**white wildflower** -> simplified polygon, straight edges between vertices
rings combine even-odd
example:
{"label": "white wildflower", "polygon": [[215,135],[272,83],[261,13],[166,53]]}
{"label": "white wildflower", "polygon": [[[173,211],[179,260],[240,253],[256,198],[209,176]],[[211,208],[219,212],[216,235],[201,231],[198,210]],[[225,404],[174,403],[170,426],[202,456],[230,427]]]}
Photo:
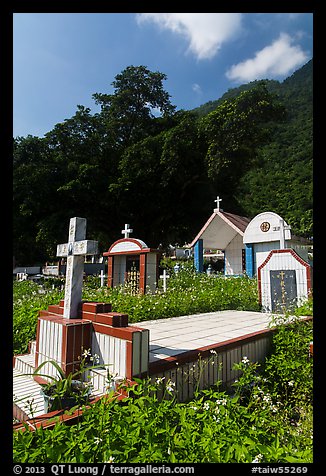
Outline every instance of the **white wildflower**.
{"label": "white wildflower", "polygon": [[219,405],[223,405],[224,407],[227,403],[227,399],[223,398],[225,399],[218,400],[220,399],[216,400],[216,404]]}
{"label": "white wildflower", "polygon": [[292,380],[288,382],[288,386],[293,387],[294,385],[294,381]]}
{"label": "white wildflower", "polygon": [[83,353],[82,352],[82,357],[86,358],[91,355],[91,353],[90,349],[85,349]]}
{"label": "white wildflower", "polygon": [[263,456],[262,454],[258,454],[254,459],[252,462],[253,463],[257,463],[261,462],[261,461],[263,457]]}
{"label": "white wildflower", "polygon": [[209,410],[210,407],[209,402],[204,402],[203,407],[205,410]]}
{"label": "white wildflower", "polygon": [[172,382],[170,379],[169,382],[167,384],[166,388],[169,392],[173,392],[175,389],[175,382]]}
{"label": "white wildflower", "polygon": [[248,364],[249,362],[249,360],[247,356],[245,356],[243,357],[241,362],[245,364]]}
{"label": "white wildflower", "polygon": [[94,443],[97,444],[98,444],[103,441],[101,438],[97,437],[94,438]]}

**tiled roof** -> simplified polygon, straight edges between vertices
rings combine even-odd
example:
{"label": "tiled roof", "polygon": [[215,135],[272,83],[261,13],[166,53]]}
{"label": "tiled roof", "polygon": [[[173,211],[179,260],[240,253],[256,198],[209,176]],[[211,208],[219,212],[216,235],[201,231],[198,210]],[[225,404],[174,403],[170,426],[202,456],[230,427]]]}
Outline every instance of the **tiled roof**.
{"label": "tiled roof", "polygon": [[222,215],[234,225],[243,233],[251,220],[250,218],[245,217],[234,214],[224,212],[220,210],[219,212],[221,216]]}
{"label": "tiled roof", "polygon": [[[235,214],[223,212],[223,211],[215,209],[213,213],[202,228],[197,235],[193,240],[188,246],[192,248],[196,242],[210,228],[211,228],[216,220],[218,221],[221,220],[225,223],[223,231],[221,227],[220,229],[221,233],[225,234],[225,231],[228,227],[230,231],[229,231],[228,235],[230,235],[228,239],[232,239],[231,235],[235,232],[240,233],[238,234],[243,235],[245,230],[247,226],[251,220],[249,218],[240,216]],[[220,243],[220,238],[216,237]],[[207,241],[207,235],[206,238]]]}

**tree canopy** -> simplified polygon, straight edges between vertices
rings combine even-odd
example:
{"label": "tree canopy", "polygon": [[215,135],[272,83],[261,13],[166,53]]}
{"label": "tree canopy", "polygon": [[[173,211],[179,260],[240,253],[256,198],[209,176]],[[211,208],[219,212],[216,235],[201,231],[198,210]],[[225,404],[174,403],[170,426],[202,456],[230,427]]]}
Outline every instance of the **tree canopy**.
{"label": "tree canopy", "polygon": [[213,200],[217,193],[223,196],[223,209],[252,216],[269,208],[279,213],[291,224],[293,230],[305,235],[312,234],[312,154],[311,119],[308,108],[309,80],[311,75],[298,72],[299,80],[294,76],[284,82],[284,91],[279,82],[255,82],[228,94],[216,103],[208,105],[204,114],[199,111],[176,111],[163,85],[167,75],[159,72],[152,72],[144,66],[130,66],[115,77],[113,94],[97,93],[92,96],[101,107],[101,111],[92,115],[90,109],[80,105],[72,117],[57,125],[42,138],[27,136],[14,139],[13,156],[14,186],[14,252],[17,262],[26,265],[55,259],[56,244],[66,240],[68,219],[73,216],[87,217],[88,223],[88,239],[98,239],[101,251],[106,250],[112,242],[120,237],[121,226],[126,222],[132,224],[136,236],[141,237],[151,246],[190,242],[213,208]]}

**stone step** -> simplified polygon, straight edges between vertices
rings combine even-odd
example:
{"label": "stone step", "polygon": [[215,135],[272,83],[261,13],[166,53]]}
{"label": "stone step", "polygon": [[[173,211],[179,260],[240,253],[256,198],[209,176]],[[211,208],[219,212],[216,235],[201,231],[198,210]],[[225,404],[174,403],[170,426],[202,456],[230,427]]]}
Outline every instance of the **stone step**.
{"label": "stone step", "polygon": [[24,355],[20,355],[15,357],[15,369],[20,372],[18,373],[25,374],[31,374],[34,372],[35,364],[35,355],[33,354],[26,354]]}
{"label": "stone step", "polygon": [[[13,402],[16,409],[15,414],[24,419],[37,417],[44,414],[44,400],[41,394],[42,386],[34,381],[31,375],[35,369],[35,347],[32,342],[30,354],[20,355],[15,357],[15,366],[13,370]],[[93,369],[88,371],[88,375],[85,380],[91,383],[92,387],[92,397],[98,397],[108,392],[109,383],[107,379],[107,369],[103,368]]]}
{"label": "stone step", "polygon": [[13,403],[23,412],[30,418],[32,418],[44,414],[44,402],[43,397],[40,392],[41,392],[41,386],[34,381],[32,377],[21,375],[21,371],[17,369],[13,369]]}

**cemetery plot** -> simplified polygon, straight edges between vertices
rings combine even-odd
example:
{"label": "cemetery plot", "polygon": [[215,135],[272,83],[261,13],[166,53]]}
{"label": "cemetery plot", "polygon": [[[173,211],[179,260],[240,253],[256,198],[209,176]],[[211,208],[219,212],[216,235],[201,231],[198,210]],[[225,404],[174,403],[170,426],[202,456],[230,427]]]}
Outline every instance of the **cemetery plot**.
{"label": "cemetery plot", "polygon": [[107,252],[102,255],[108,257],[108,287],[115,287],[121,285],[127,285],[135,295],[139,293],[144,294],[148,291],[154,292],[156,288],[158,279],[158,263],[160,254],[158,250],[149,248],[143,240],[128,237],[133,232],[129,224],[125,224],[125,229],[120,232],[126,237],[118,240],[112,244]]}
{"label": "cemetery plot", "polygon": [[[15,357],[15,371],[31,374],[41,363],[50,379],[57,376],[57,372],[66,379],[80,368],[81,355],[87,350],[87,354],[96,354],[100,368],[88,371],[94,387],[93,395],[104,395],[112,377],[131,381],[137,377],[168,378],[178,389],[179,398],[186,400],[194,396],[194,389],[202,389],[215,383],[218,377],[215,370],[208,370],[210,365],[218,367],[222,364],[222,382],[227,388],[238,375],[233,369],[233,365],[245,357],[255,361],[262,360],[268,352],[272,330],[269,326],[273,317],[268,313],[245,311],[223,311],[141,322],[140,326],[128,323],[128,315],[111,311],[111,304],[100,302],[81,302],[83,261],[85,255],[96,250],[97,243],[85,239],[87,220],[75,217],[70,222],[68,243],[58,246],[58,254],[67,258],[65,297],[58,305],[50,305],[47,310],[39,312],[36,343],[32,345],[30,354]],[[311,288],[310,267],[292,250],[273,250],[259,269],[260,296],[269,297],[270,306],[279,301],[285,306],[288,299],[305,297]],[[149,270],[157,272],[157,251],[149,249],[145,243],[128,235],[132,231],[127,224],[123,232],[126,237],[114,243],[107,254],[110,260],[108,272],[109,280],[114,276],[114,266],[123,264],[126,280],[134,280],[142,290]],[[46,382],[47,378],[43,374],[41,382],[38,376],[28,382],[15,379],[14,394],[36,400],[38,385]],[[20,398],[15,401],[16,418],[27,419],[30,415],[26,405],[19,403]],[[42,413],[41,403],[35,411]],[[191,372],[194,379],[188,379]],[[106,369],[111,365],[110,374]]]}
{"label": "cemetery plot", "polygon": [[308,263],[301,258],[293,249],[278,249],[270,252],[265,260],[258,268],[258,285],[260,301],[264,311],[268,311],[285,312],[307,300],[312,291],[311,269]]}

